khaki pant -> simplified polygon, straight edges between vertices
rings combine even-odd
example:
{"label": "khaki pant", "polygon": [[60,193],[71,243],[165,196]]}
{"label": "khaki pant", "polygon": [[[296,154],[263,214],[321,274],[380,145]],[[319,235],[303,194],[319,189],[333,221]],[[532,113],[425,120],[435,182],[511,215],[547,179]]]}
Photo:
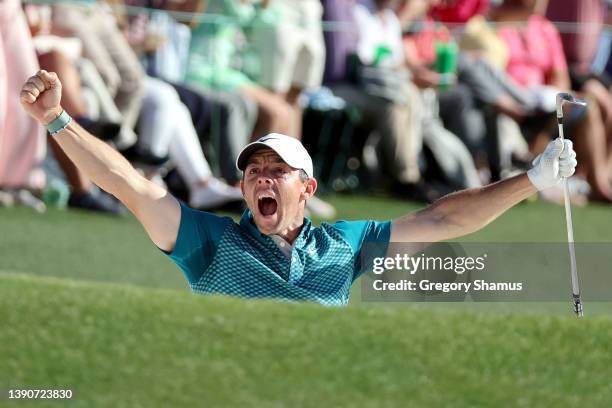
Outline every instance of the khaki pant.
{"label": "khaki pant", "polygon": [[321,85],[325,63],[325,48],[321,21],[323,10],[319,0],[275,0],[270,7],[276,7],[279,13],[278,21],[271,25],[255,24],[250,31],[249,41],[260,57],[260,77],[257,82],[261,85],[277,93],[285,93],[292,87],[302,89],[314,88]]}
{"label": "khaki pant", "polygon": [[83,56],[92,61],[103,79],[117,106],[123,116],[123,125],[130,128],[134,127],[138,118],[144,93],[144,72],[136,55],[118,28],[114,17],[101,5],[96,4],[91,6],[79,5],[58,4],[53,6],[53,29],[60,34],[74,36],[80,39],[83,45]]}
{"label": "khaki pant", "polygon": [[384,158],[388,168],[395,176],[396,180],[403,183],[417,182],[420,177],[418,165],[418,157],[422,149],[422,117],[420,97],[418,89],[412,83],[407,83],[404,90],[408,100],[407,104],[393,103],[381,98],[368,95],[365,91],[356,86],[348,85],[339,85],[332,88],[334,94],[344,99],[348,105],[356,107],[361,111],[365,122],[380,134]]}

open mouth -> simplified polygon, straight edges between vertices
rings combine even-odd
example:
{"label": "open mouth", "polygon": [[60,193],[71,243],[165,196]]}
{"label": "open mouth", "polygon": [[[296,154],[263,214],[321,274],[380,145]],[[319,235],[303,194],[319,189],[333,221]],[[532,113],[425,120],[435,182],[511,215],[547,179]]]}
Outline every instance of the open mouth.
{"label": "open mouth", "polygon": [[262,197],[258,199],[258,208],[260,213],[265,216],[270,216],[276,213],[277,209],[277,202],[274,198],[268,197]]}

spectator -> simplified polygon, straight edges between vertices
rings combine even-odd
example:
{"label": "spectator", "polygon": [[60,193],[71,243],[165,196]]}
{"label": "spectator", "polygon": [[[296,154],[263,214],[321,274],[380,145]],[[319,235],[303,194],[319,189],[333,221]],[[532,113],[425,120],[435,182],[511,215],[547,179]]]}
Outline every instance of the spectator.
{"label": "spectator", "polygon": [[[418,165],[418,159],[421,143],[421,130],[418,92],[415,86],[403,78],[398,86],[398,96],[402,101],[371,95],[361,86],[355,84],[355,79],[351,78],[353,67],[349,65],[344,73],[327,74],[328,84],[336,95],[346,100],[349,105],[359,108],[363,115],[363,121],[381,135],[381,151],[386,172],[394,176],[393,181],[401,185],[409,185],[420,181],[420,171]],[[375,18],[368,9],[359,4],[356,0],[324,0],[326,21],[335,21],[353,29],[327,33],[328,50],[335,50],[328,56],[334,60],[349,60],[352,55],[361,52],[369,53],[371,58],[374,50],[366,50],[366,41],[377,42],[372,36],[369,41],[367,35],[377,36],[384,44],[389,43],[381,26],[383,21]],[[400,69],[403,62],[403,51],[400,38],[395,38],[395,48],[388,44],[394,55],[387,63],[396,62],[396,68]],[[391,9],[384,12],[390,16],[389,25],[395,23],[395,35],[401,35],[400,25]],[[360,55],[366,63],[371,62],[367,60],[368,55]],[[368,20],[378,26],[367,27]],[[357,22],[361,17],[361,23]]]}
{"label": "spectator", "polygon": [[[203,3],[186,1],[180,2],[169,2],[145,0],[124,0],[116,5],[114,9],[117,20],[121,23],[129,43],[144,64],[148,74],[175,83],[183,82],[186,74],[191,40],[191,26],[195,26],[194,19],[188,19],[188,24],[184,16],[180,23],[168,11],[175,11],[189,13],[198,13]],[[146,12],[128,13],[125,6],[147,8]]]}
{"label": "spectator", "polygon": [[[481,104],[493,107],[494,109],[511,117],[521,119],[528,109],[532,108],[534,97],[523,91],[515,84],[508,80],[501,72],[497,72],[491,61],[487,60],[489,53],[480,53],[476,51],[465,52],[462,48],[457,61],[457,73],[459,82],[468,86],[476,100]],[[405,46],[410,66],[415,76],[415,82],[430,86],[440,86],[441,76],[432,70],[436,60],[436,43],[453,41],[445,27],[438,28],[435,23],[430,17],[426,16],[428,4],[437,4],[439,0],[406,0],[406,6],[401,11],[402,23],[409,28],[405,39]],[[500,50],[505,50],[505,44],[497,38],[493,44],[489,38],[489,47],[494,47]],[[476,35],[483,36],[496,34],[480,30]],[[416,2],[421,5],[420,11],[410,5]]]}
{"label": "spectator", "polygon": [[147,71],[149,75],[160,78],[172,84],[184,105],[188,108],[194,126],[206,155],[215,169],[229,184],[236,185],[242,176],[234,164],[240,151],[248,142],[251,137],[257,117],[257,106],[252,98],[238,93],[184,84],[189,60],[189,51],[191,40],[191,26],[198,25],[192,20],[181,20],[190,25],[177,22],[165,10],[193,13],[200,12],[204,3],[197,1],[186,1],[179,3],[167,3],[138,0],[126,0],[125,5],[136,7],[153,7],[157,9],[146,13],[132,14],[127,19],[125,9],[117,8],[118,20],[128,22],[126,29],[130,44],[147,64]]}
{"label": "spectator", "polygon": [[[128,129],[133,129],[137,121],[144,90],[144,72],[140,63],[124,36],[117,26],[116,18],[99,2],[71,4],[58,3],[53,6],[52,32],[59,35],[79,38],[83,44],[83,56],[91,60],[102,77],[116,104],[123,116],[122,126]],[[121,132],[123,139],[117,141],[118,148],[125,148],[135,143],[135,135],[128,132]]]}
{"label": "spectator", "polygon": [[[139,162],[160,164],[162,158],[169,154],[174,163],[178,163],[179,171],[188,182],[191,195],[190,202],[193,207],[211,209],[229,201],[241,200],[242,197],[238,189],[230,187],[213,177],[203,155],[189,115],[184,115],[184,108],[171,86],[159,82],[160,86],[147,86],[147,103],[142,110],[144,120],[140,120],[140,128],[144,129],[136,149],[123,150],[124,154]],[[63,101],[66,111],[93,134],[100,135],[99,126],[92,126],[86,115],[87,108],[81,91],[79,74],[74,68],[69,60],[55,50],[41,56],[45,68],[58,74],[64,84],[64,96]],[[69,205],[94,207],[98,209],[104,202],[93,198],[90,191],[91,187],[89,180],[83,178],[69,160],[62,160],[66,158],[61,150],[57,148],[56,156],[73,187]],[[165,126],[159,123],[156,117],[150,118],[155,113],[160,114],[159,118],[184,117],[181,122],[167,121]],[[102,97],[108,92],[108,88],[94,85],[95,91],[100,100],[107,100],[103,105],[109,104],[107,98]],[[168,87],[170,92],[164,92],[164,86]],[[87,82],[93,82],[91,76]]]}
{"label": "spectator", "polygon": [[[506,0],[503,4],[493,10],[493,17],[503,25],[497,32],[507,45],[510,51],[507,71],[514,80],[524,87],[551,86],[560,91],[570,91],[570,80],[559,32],[542,14],[546,7],[546,1],[534,0]],[[612,202],[612,192],[608,172],[609,156],[604,126],[596,100],[590,100],[590,106],[583,117],[574,121],[573,136],[581,164],[576,172],[586,177],[591,187],[591,199],[605,202]],[[557,125],[551,117],[546,129],[549,133],[555,131]],[[525,26],[521,27],[516,26],[517,21],[525,22]]]}
{"label": "spectator", "polygon": [[285,99],[292,108],[292,118],[289,134],[301,139],[302,123],[302,111],[299,100],[304,89],[315,88],[321,85],[325,63],[325,49],[321,22],[323,10],[320,0],[262,0],[263,7],[259,7],[248,37],[252,46],[259,56],[259,75],[257,82]]}
{"label": "spectator", "polygon": [[[359,86],[343,83],[333,85],[334,93],[343,98],[351,105],[358,107],[362,111],[365,120],[374,125],[381,135],[383,160],[389,174],[393,174],[398,191],[404,191],[410,194],[421,194],[420,187],[415,190],[421,178],[419,163],[423,140],[436,149],[434,155],[443,171],[455,189],[460,185],[480,185],[468,150],[452,133],[448,132],[440,125],[430,100],[423,100],[419,91],[409,79],[401,36],[401,27],[398,19],[393,11],[387,7],[391,2],[381,0],[373,3],[353,4],[353,20],[356,25],[358,35],[355,49],[361,63],[366,66],[358,81]],[[336,12],[340,8],[330,6],[332,2],[327,2],[328,15]],[[448,154],[441,154],[443,148],[449,148]],[[423,198],[428,199],[427,194]]]}
{"label": "spectator", "polygon": [[603,31],[604,9],[604,0],[550,0],[547,9],[547,18],[556,22],[573,24],[576,29],[569,32],[560,33],[569,68],[569,72],[572,89],[581,90],[598,102],[606,127],[607,134],[612,138],[612,95],[610,91],[612,86],[612,79],[607,75],[594,73],[592,67],[601,35]]}
{"label": "spectator", "polygon": [[189,190],[189,203],[192,208],[204,210],[210,210],[231,202],[240,202],[243,198],[239,188],[229,186],[223,182],[213,177],[211,170],[204,156],[188,110],[180,100],[178,94],[172,86],[158,79],[147,78],[145,82],[145,94],[139,126],[139,145],[157,156],[168,156],[186,182]]}
{"label": "spectator", "polygon": [[207,89],[199,86],[173,84],[182,102],[189,110],[192,121],[202,145],[207,147],[206,153],[215,158],[219,173],[230,185],[237,185],[243,175],[236,168],[234,164],[240,151],[250,140],[257,118],[257,104],[249,97],[238,93]]}
{"label": "spectator", "polygon": [[237,54],[236,44],[241,33],[241,26],[249,22],[253,15],[254,11],[251,1],[226,0],[212,0],[207,3],[206,13],[227,16],[222,20],[211,22],[202,22],[192,31],[192,42],[186,78],[186,82],[197,86],[232,92],[238,92],[256,101],[258,108],[258,117],[253,134],[256,138],[266,133],[275,132],[288,134],[291,130],[292,111],[288,103],[278,96],[257,84],[245,74],[232,65],[234,58]]}
{"label": "spectator", "polygon": [[0,3],[0,190],[5,190],[0,201],[6,204],[16,201],[41,209],[45,206],[30,193],[27,189],[41,189],[45,182],[44,174],[40,167],[46,149],[44,129],[34,121],[20,108],[18,98],[20,90],[19,84],[38,68],[38,64],[25,18],[19,0],[6,0]]}
{"label": "spectator", "polygon": [[[464,142],[476,159],[485,149],[485,127],[482,112],[476,109],[474,97],[471,90],[462,83],[456,83],[452,74],[444,76],[433,69],[436,59],[436,43],[443,43],[448,44],[453,41],[448,31],[444,26],[436,27],[434,22],[426,14],[430,5],[438,1],[407,0],[401,5],[398,12],[402,26],[407,27],[408,32],[404,35],[403,42],[407,65],[412,73],[415,84],[421,88],[432,88],[438,90],[439,114],[446,127]],[[465,69],[474,65],[464,63],[464,59],[460,58],[459,69]],[[415,4],[421,5],[420,10],[416,9]]]}
{"label": "spectator", "polygon": [[596,52],[599,38],[603,28],[604,8],[603,0],[549,0],[546,10],[546,18],[553,22],[565,24],[567,28],[560,35],[564,51],[570,70],[570,74],[576,73],[584,75],[591,73],[591,65]]}
{"label": "spectator", "polygon": [[[453,76],[436,72],[434,68],[437,60],[436,49],[439,43],[451,44],[453,40],[447,28],[433,21],[427,14],[432,6],[440,3],[436,0],[406,0],[398,13],[405,28],[404,43],[408,64],[413,74],[413,80],[420,86],[438,89],[440,116],[446,127],[459,137],[467,146],[477,162],[483,177],[495,180],[514,171],[514,163],[529,160],[528,147],[515,120],[520,121],[537,106],[535,96],[523,90],[511,81],[504,72],[495,67],[488,58],[493,55],[497,59],[506,54],[505,45],[480,17],[471,20],[461,40],[462,49],[458,52],[456,78],[458,83],[448,83]],[[468,43],[468,50],[463,49]]]}
{"label": "spectator", "polygon": [[[121,117],[110,95],[108,102],[116,112],[115,116],[109,115],[118,123],[108,123],[92,120],[87,102],[91,103],[92,98],[87,98],[82,78],[76,64],[85,65],[84,61],[80,58],[82,45],[80,39],[59,37],[51,35],[50,10],[48,6],[29,4],[26,9],[30,31],[35,34],[33,40],[38,56],[38,60],[42,69],[56,71],[64,82],[64,96],[63,101],[67,111],[73,116],[76,121],[89,131],[106,140],[116,140],[119,134]],[[71,207],[119,215],[125,212],[123,206],[111,196],[94,188],[90,180],[79,171],[60,148],[52,137],[49,141],[49,146],[71,189],[68,205]],[[102,83],[102,90],[107,94],[107,87]]]}

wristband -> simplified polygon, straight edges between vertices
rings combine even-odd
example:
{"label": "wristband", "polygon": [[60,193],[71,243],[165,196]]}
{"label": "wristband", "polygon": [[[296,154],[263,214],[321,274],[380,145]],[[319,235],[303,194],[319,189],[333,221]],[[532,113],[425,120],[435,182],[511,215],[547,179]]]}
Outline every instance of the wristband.
{"label": "wristband", "polygon": [[53,136],[63,130],[66,129],[73,119],[67,114],[64,109],[61,114],[47,125],[47,129],[50,135]]}

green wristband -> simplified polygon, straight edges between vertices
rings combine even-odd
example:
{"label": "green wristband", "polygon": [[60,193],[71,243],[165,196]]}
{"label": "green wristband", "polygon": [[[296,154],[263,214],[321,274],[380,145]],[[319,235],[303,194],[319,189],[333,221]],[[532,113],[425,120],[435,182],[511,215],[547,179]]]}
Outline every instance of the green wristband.
{"label": "green wristband", "polygon": [[67,114],[64,109],[61,114],[51,122],[47,125],[47,129],[50,135],[53,136],[63,130],[66,129],[72,120],[72,118]]}

